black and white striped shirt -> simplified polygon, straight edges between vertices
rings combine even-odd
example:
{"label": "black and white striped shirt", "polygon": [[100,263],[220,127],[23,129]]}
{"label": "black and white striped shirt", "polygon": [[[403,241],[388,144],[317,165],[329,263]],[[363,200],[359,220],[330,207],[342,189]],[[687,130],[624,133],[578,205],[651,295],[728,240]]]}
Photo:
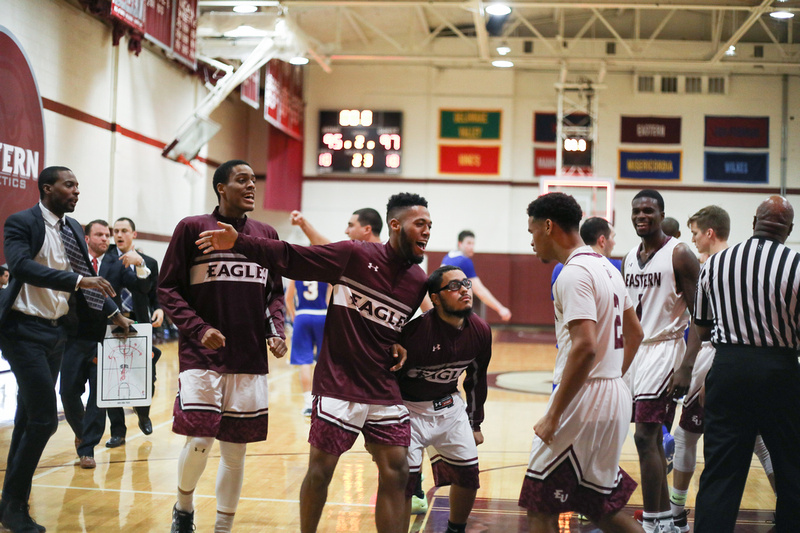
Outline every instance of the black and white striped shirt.
{"label": "black and white striped shirt", "polygon": [[780,347],[796,349],[800,348],[800,306],[798,302],[798,289],[800,285],[800,255],[776,241],[760,237],[753,237],[710,257],[699,275],[694,317],[697,325],[713,327],[712,342],[716,344],[726,344],[765,347]]}

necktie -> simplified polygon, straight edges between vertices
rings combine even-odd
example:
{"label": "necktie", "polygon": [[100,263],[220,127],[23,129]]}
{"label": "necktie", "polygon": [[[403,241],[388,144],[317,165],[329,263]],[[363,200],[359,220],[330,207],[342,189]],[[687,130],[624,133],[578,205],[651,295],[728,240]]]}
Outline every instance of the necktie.
{"label": "necktie", "polygon": [[[61,219],[58,224],[62,241],[64,245],[66,253],[72,267],[73,271],[84,276],[94,276],[86,264],[76,239],[71,229],[66,226]],[[102,292],[96,289],[81,289],[89,307],[96,310],[102,310],[103,308],[105,299]]]}
{"label": "necktie", "polygon": [[95,272],[99,274],[97,258],[93,256],[92,260],[93,270],[94,268]]}
{"label": "necktie", "polygon": [[123,288],[121,292],[121,311],[127,313],[131,311],[133,307],[132,298],[132,294],[127,288]]}

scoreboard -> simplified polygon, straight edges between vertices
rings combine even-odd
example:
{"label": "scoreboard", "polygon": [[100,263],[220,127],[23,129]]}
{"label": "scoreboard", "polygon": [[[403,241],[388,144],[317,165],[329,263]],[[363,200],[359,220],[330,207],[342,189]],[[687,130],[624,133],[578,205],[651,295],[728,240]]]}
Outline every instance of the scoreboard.
{"label": "scoreboard", "polygon": [[397,175],[401,173],[402,112],[348,109],[344,110],[320,110],[320,123],[317,162],[318,173],[373,174]]}

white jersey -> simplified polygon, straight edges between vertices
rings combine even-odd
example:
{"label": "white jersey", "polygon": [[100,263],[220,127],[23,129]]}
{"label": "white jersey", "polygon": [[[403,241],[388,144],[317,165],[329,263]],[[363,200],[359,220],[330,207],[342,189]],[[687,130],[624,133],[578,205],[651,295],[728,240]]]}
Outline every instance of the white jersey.
{"label": "white jersey", "polygon": [[669,236],[668,239],[661,248],[654,253],[644,265],[640,265],[638,255],[641,245],[631,250],[625,259],[623,271],[625,284],[629,295],[636,307],[636,312],[642,326],[644,334],[643,343],[658,342],[683,336],[690,317],[685,303],[677,291],[676,279],[673,267],[673,254],[675,247],[681,242]]}
{"label": "white jersey", "polygon": [[588,246],[575,249],[568,259],[553,288],[557,339],[559,347],[554,376],[554,383],[560,383],[569,352],[572,344],[567,326],[571,321],[579,319],[588,319],[595,322],[598,337],[594,365],[589,374],[588,379],[621,377],[621,371],[624,357],[622,331],[622,315],[624,310],[631,308],[633,304],[626,291],[620,272],[604,257],[596,253]]}

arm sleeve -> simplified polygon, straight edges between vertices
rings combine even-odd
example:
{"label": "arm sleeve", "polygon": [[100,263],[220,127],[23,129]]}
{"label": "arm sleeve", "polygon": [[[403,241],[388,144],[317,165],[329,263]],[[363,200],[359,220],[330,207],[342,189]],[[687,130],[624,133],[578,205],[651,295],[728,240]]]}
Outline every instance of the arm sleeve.
{"label": "arm sleeve", "polygon": [[240,234],[233,249],[270,270],[271,275],[284,276],[294,280],[317,281],[335,284],[340,278],[353,251],[354,244],[350,241],[342,241],[326,245],[308,246],[292,245],[283,241]]}
{"label": "arm sleeve", "polygon": [[467,368],[464,383],[464,389],[467,401],[467,412],[473,431],[480,431],[482,423],[484,419],[484,406],[487,396],[487,370],[491,357],[491,330],[478,355]]}
{"label": "arm sleeve", "polygon": [[189,288],[189,269],[186,263],[196,249],[193,236],[188,234],[185,223],[181,221],[176,228],[165,255],[159,280],[158,295],[165,312],[182,334],[199,340],[211,326],[197,314],[195,310],[186,299]]}
{"label": "arm sleeve", "polygon": [[[282,275],[273,269],[269,269],[269,280],[266,288],[267,292],[266,297],[267,304],[266,315],[266,326],[267,338],[274,337],[285,339],[284,325],[285,321],[285,301]],[[276,231],[274,237],[277,243],[278,235]]]}
{"label": "arm sleeve", "polygon": [[4,227],[4,252],[7,263],[12,276],[21,282],[39,287],[71,293],[76,291],[80,278],[79,274],[71,271],[53,269],[39,263],[34,259],[40,250],[33,250],[30,221],[26,222],[21,215],[13,215],[6,220]]}

